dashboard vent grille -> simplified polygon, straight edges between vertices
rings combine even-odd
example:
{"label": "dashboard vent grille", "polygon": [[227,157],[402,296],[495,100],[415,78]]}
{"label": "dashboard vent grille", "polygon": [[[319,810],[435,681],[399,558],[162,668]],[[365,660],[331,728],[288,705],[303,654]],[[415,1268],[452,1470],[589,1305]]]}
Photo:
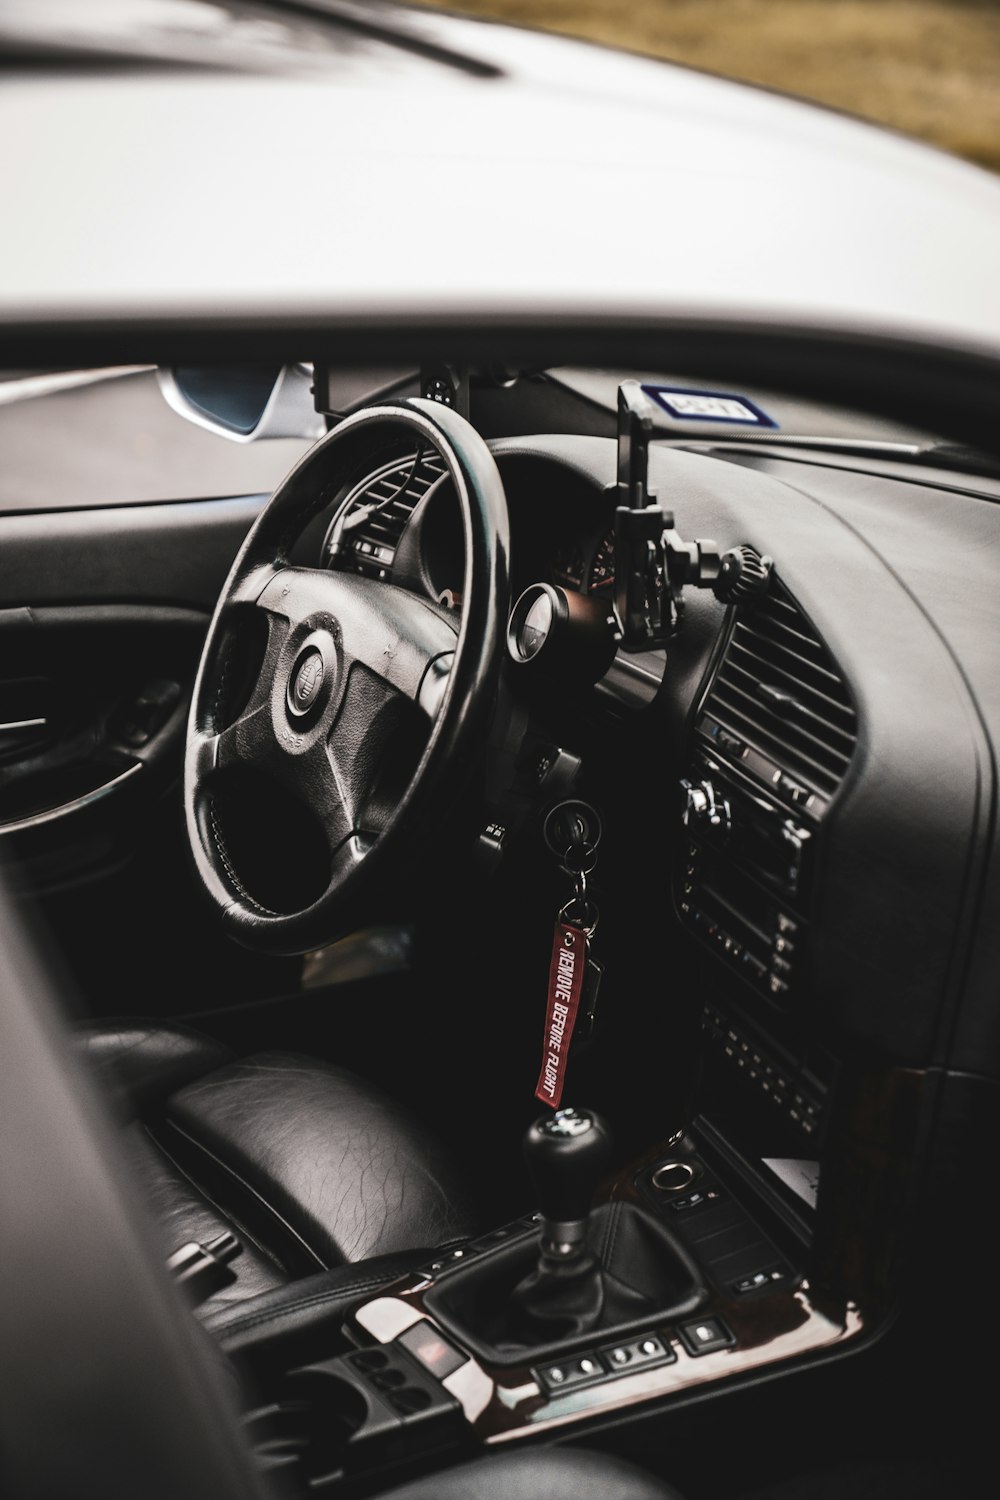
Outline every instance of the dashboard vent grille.
{"label": "dashboard vent grille", "polygon": [[326,548],[328,563],[335,556],[346,560],[357,571],[385,578],[391,569],[400,536],[413,510],[430,488],[446,472],[444,463],[437,451],[425,449],[386,465],[364,479],[348,498],[330,532]]}
{"label": "dashboard vent grille", "polygon": [[699,727],[724,748],[739,755],[758,776],[791,792],[795,801],[812,802],[810,791],[828,799],[841,784],[857,742],[857,717],[845,681],[824,643],[787,592],[774,581],[768,595],[751,609],[737,613],[735,626],[702,708]]}

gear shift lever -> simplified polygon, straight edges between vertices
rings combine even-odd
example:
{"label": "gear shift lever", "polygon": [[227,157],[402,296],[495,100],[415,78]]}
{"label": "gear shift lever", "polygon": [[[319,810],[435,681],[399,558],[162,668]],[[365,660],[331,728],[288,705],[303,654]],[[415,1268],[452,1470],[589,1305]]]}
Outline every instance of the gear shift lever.
{"label": "gear shift lever", "polygon": [[590,1207],[599,1179],[610,1163],[611,1137],[602,1119],[593,1112],[565,1108],[538,1120],[529,1128],[524,1141],[524,1156],[541,1216],[541,1245],[543,1258],[566,1265],[583,1255]]}
{"label": "gear shift lever", "polygon": [[535,1121],[523,1139],[524,1158],[541,1220],[539,1235],[517,1235],[453,1270],[427,1292],[427,1309],[475,1351],[478,1345],[487,1359],[557,1358],[581,1339],[594,1340],[648,1332],[655,1320],[694,1312],[707,1294],[694,1258],[653,1212],[636,1202],[616,1198],[593,1204],[598,1181],[611,1164],[611,1135],[600,1115],[566,1107]]}

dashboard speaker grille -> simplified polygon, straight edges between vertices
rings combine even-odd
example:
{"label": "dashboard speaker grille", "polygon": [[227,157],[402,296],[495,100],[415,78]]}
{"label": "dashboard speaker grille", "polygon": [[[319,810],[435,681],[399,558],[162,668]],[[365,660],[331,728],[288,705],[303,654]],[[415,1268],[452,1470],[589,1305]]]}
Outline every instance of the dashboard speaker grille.
{"label": "dashboard speaker grille", "polygon": [[752,759],[761,770],[760,762],[829,799],[845,775],[857,742],[857,716],[845,681],[830,653],[793,598],[775,581],[768,595],[751,609],[738,611],[734,627],[701,710],[699,726],[720,744],[737,743],[757,753]]}

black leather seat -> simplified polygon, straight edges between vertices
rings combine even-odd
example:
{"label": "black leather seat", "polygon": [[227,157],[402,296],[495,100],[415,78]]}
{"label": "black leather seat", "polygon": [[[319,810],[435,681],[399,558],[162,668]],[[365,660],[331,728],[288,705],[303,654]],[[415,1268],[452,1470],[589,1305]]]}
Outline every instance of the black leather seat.
{"label": "black leather seat", "polygon": [[220,1044],[186,1028],[126,1021],[84,1027],[77,1032],[77,1043],[118,1113],[127,1149],[159,1230],[164,1259],[192,1240],[205,1244],[231,1230],[242,1247],[229,1264],[234,1279],[202,1301],[199,1312],[209,1318],[244,1300],[332,1269],[323,1286],[349,1296],[389,1281],[434,1252],[475,1232],[475,1214],[446,1150],[409,1111],[355,1074],[316,1059],[274,1050],[239,1059]]}
{"label": "black leather seat", "polygon": [[680,1500],[679,1492],[648,1472],[609,1454],[568,1447],[497,1453],[425,1477],[381,1493],[376,1500]]}

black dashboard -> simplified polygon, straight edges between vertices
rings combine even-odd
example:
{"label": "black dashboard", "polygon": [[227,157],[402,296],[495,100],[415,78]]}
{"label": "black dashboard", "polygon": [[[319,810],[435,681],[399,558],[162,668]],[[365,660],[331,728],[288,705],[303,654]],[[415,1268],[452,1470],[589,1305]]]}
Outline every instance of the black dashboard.
{"label": "black dashboard", "polygon": [[[852,1150],[860,1113],[878,1112],[890,1139],[914,1132],[928,1109],[973,1113],[1000,1077],[996,990],[998,873],[994,800],[1000,697],[995,651],[1000,605],[1000,482],[987,474],[935,467],[881,450],[723,440],[664,444],[650,451],[650,488],[672,507],[683,535],[751,547],[775,560],[770,588],[761,599],[728,606],[700,591],[687,591],[682,628],[665,649],[618,653],[596,683],[564,692],[556,681],[529,700],[531,720],[586,759],[586,723],[599,724],[605,750],[590,787],[599,802],[622,767],[645,792],[627,816],[643,816],[650,874],[631,863],[604,898],[623,906],[629,881],[645,884],[666,968],[681,975],[702,1048],[698,1106],[794,1216],[817,1209],[815,1183],[823,1162],[827,1204],[889,1202],[884,1166],[858,1163]],[[615,441],[611,436],[555,433],[492,439],[511,514],[513,598],[540,581],[609,609],[614,585]],[[425,459],[384,472],[349,543],[351,566],[383,576],[419,576],[438,599],[460,604],[455,543],[441,469]],[[791,1160],[802,1164],[794,1187],[773,1180]],[[640,741],[657,763],[635,762]],[[906,1170],[891,1152],[893,1177]],[[518,663],[507,668],[518,691]]]}

